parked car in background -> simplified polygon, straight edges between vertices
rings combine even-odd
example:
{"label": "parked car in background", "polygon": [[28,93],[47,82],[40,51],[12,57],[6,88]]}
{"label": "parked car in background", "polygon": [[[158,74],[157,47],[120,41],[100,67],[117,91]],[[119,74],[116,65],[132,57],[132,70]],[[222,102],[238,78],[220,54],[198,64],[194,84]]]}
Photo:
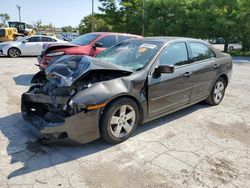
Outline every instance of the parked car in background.
{"label": "parked car in background", "polygon": [[24,119],[32,124],[32,126],[45,142],[70,142],[85,143],[101,137],[109,143],[119,143],[127,139],[133,132],[138,124],[146,122],[181,109],[204,100],[211,105],[218,105],[222,100],[232,72],[232,57],[215,49],[209,44],[201,40],[187,38],[167,37],[154,37],[147,38],[126,40],[106,50],[95,58],[81,55],[66,55],[51,64],[45,71],[41,71],[34,76],[30,89],[22,95],[22,103],[21,108]]}
{"label": "parked car in background", "polygon": [[0,43],[0,54],[7,55],[10,57],[29,56],[34,56],[41,55],[41,53],[45,44],[65,43],[67,43],[65,41],[52,37],[41,35],[35,35],[31,36],[23,37],[16,39],[18,40],[14,41]]}
{"label": "parked car in background", "polygon": [[[209,40],[210,43],[217,49],[221,51],[225,50],[224,49],[225,44],[225,40],[223,38],[219,37],[220,38],[214,38]],[[231,41],[228,45],[228,49],[229,51],[240,50],[242,49],[242,44],[236,40],[237,41]]]}
{"label": "parked car in background", "polygon": [[107,48],[111,47],[115,44],[127,39],[138,38],[142,38],[142,36],[135,35],[122,33],[102,32],[93,32],[95,33],[91,33],[85,34],[71,41],[71,43],[65,44],[57,44],[49,45],[43,50],[42,54],[38,58],[38,64],[37,64],[40,68],[41,69],[46,69],[51,59],[55,57],[59,57],[63,55],[85,55],[94,56],[98,54]]}

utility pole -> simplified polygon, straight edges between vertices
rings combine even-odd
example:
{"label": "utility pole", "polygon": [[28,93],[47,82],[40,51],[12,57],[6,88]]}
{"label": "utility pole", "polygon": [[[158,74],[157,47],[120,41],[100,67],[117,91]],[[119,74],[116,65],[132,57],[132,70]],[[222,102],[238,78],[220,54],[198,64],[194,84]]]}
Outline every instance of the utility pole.
{"label": "utility pole", "polygon": [[19,22],[21,22],[21,7],[18,5],[16,5],[17,9],[18,9],[19,17]]}
{"label": "utility pole", "polygon": [[92,16],[91,20],[92,18],[91,23],[92,21],[91,25],[92,23],[91,27],[91,31],[94,32],[94,0],[92,0]]}
{"label": "utility pole", "polygon": [[142,36],[146,35],[145,34],[145,0],[142,0]]}

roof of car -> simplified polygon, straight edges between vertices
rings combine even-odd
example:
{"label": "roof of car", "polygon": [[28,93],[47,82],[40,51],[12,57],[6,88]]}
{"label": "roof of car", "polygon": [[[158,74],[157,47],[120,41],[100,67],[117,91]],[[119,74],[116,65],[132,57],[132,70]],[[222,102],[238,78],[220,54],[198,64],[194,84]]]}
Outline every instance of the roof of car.
{"label": "roof of car", "polygon": [[185,37],[166,37],[159,36],[155,37],[146,37],[139,39],[132,39],[135,40],[152,41],[156,41],[166,43],[171,41],[180,40],[187,40],[198,41],[202,41],[201,39],[197,39]]}
{"label": "roof of car", "polygon": [[93,32],[93,34],[107,35],[115,34],[116,35],[128,35],[133,36],[142,37],[142,36],[134,34],[126,33],[110,32]]}

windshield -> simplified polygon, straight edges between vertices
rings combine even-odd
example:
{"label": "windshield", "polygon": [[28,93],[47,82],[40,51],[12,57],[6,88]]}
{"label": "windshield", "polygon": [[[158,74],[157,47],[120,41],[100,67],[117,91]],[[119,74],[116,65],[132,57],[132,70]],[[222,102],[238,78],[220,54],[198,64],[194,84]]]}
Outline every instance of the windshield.
{"label": "windshield", "polygon": [[95,57],[100,60],[117,66],[121,69],[129,71],[133,71],[133,72],[141,69],[150,61],[161,47],[164,43],[153,41],[145,41],[137,40],[133,41],[125,41],[114,46],[106,50],[102,53]]}
{"label": "windshield", "polygon": [[83,45],[87,45],[97,38],[98,36],[99,38],[100,34],[93,34],[89,33],[91,34],[85,34],[71,41],[71,43],[83,46]]}
{"label": "windshield", "polygon": [[28,38],[30,37],[24,37],[20,36],[16,38],[15,41],[20,42],[27,39]]}

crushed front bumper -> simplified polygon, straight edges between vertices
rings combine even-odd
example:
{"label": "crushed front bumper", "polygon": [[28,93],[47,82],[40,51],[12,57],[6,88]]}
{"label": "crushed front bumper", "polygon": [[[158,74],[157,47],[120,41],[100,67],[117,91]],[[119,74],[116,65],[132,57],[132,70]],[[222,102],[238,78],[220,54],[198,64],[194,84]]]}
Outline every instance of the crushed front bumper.
{"label": "crushed front bumper", "polygon": [[[63,103],[67,100],[62,97],[56,100],[51,100],[50,96],[43,95],[37,96],[33,94],[27,92],[22,95],[22,99],[21,106],[23,118],[32,125],[31,128],[36,135],[41,138],[43,142],[51,144],[55,143],[58,144],[63,144],[74,143],[83,144],[94,140],[100,137],[99,128],[99,110],[87,111],[83,111],[68,117],[58,118],[55,112],[46,111],[45,105],[51,103],[51,102],[59,104]],[[46,117],[49,112],[50,120]]]}

